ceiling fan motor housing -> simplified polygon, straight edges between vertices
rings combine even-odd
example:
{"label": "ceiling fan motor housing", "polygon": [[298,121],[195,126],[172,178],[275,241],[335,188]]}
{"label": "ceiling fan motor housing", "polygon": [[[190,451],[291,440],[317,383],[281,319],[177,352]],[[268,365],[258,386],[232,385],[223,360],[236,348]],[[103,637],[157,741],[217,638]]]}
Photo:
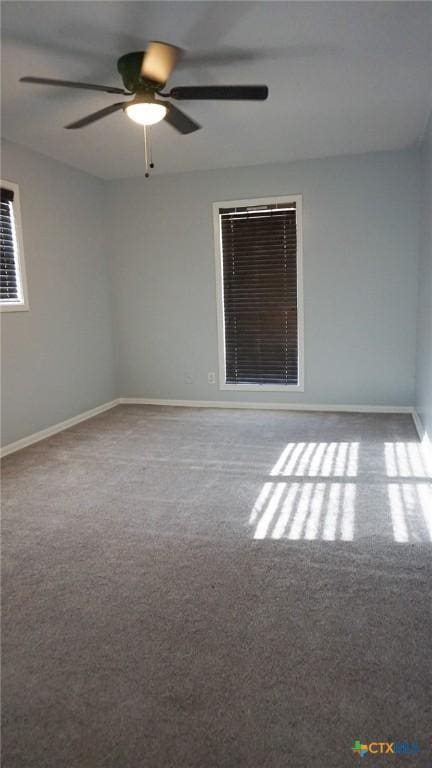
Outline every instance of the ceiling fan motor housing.
{"label": "ceiling fan motor housing", "polygon": [[156,92],[164,84],[142,77],[141,70],[145,51],[139,51],[126,54],[120,57],[117,62],[117,67],[123,82],[125,88],[129,91],[133,93],[141,91],[151,91]]}

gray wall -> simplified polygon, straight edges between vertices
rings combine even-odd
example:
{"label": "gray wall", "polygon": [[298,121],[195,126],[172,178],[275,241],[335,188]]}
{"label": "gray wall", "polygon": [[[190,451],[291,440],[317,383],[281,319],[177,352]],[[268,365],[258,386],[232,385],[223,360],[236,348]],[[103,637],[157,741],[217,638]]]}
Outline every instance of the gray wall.
{"label": "gray wall", "polygon": [[[107,183],[108,210],[112,227],[110,234],[116,342],[117,389],[120,395],[178,399],[229,400],[308,403],[409,405],[414,402],[414,387],[418,238],[418,154],[412,150],[295,163],[180,174]],[[304,214],[305,364],[305,393],[227,392],[207,383],[207,373],[218,369],[212,201],[280,195],[286,193],[303,193]]]}
{"label": "gray wall", "polygon": [[416,408],[429,441],[432,447],[432,116],[431,114],[421,153],[421,200],[420,233],[419,288],[417,339],[416,392]]}
{"label": "gray wall", "polygon": [[30,307],[30,311],[2,313],[2,443],[7,444],[111,400],[114,394],[110,295],[106,253],[105,214],[103,203],[103,184],[95,178],[6,141],[2,146],[2,178],[18,182],[20,190],[24,246]]}
{"label": "gray wall", "polygon": [[[418,153],[411,151],[195,173],[105,183],[46,157],[7,142],[2,145],[2,176],[20,184],[30,312],[2,313],[2,444],[7,444],[108,401],[116,395],[180,399],[357,404],[412,405],[414,397],[419,188]],[[304,197],[305,336],[305,393],[226,393],[207,383],[207,371],[218,371],[214,254],[211,202],[219,200],[301,192]],[[429,174],[424,176],[418,355],[417,408],[431,435],[431,277],[430,186],[431,140],[422,153]],[[113,373],[112,323],[114,327],[116,382]],[[108,272],[107,253],[110,257],[111,281]]]}

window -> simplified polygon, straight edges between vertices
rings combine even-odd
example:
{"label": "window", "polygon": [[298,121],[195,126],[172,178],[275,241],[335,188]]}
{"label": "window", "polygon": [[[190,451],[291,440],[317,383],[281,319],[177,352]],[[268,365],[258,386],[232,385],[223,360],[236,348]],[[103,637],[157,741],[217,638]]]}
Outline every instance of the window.
{"label": "window", "polygon": [[272,390],[303,390],[303,328],[301,195],[272,198],[214,203],[220,372],[220,385],[221,389]]}
{"label": "window", "polygon": [[0,310],[6,311],[28,310],[23,247],[22,243],[21,224],[18,185],[8,181],[1,181],[0,236]]}

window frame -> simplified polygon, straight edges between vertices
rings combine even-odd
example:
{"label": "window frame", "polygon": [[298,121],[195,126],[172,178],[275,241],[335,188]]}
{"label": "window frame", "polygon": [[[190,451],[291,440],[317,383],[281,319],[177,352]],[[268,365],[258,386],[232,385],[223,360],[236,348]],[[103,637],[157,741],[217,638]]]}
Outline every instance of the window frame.
{"label": "window frame", "polygon": [[5,312],[28,311],[30,308],[29,304],[25,260],[23,241],[21,209],[19,187],[17,183],[1,178],[0,183],[2,187],[10,190],[14,193],[13,206],[14,225],[15,233],[16,247],[15,260],[17,277],[21,288],[22,301],[0,302],[0,312]]}
{"label": "window frame", "polygon": [[[302,194],[290,194],[257,198],[213,202],[213,219],[215,259],[217,316],[219,369],[219,389],[234,391],[255,391],[304,392],[304,302],[303,279],[303,238],[302,215]],[[280,204],[280,203],[296,203],[297,255],[297,310],[298,332],[298,384],[290,384],[226,383],[225,342],[224,294],[223,285],[223,263],[222,236],[219,209],[224,208]]]}

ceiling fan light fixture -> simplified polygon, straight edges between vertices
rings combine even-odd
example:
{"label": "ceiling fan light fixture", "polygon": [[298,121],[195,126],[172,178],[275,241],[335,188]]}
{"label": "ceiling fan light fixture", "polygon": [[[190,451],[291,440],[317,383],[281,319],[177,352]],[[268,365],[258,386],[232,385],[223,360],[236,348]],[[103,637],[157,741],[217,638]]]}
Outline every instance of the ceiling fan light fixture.
{"label": "ceiling fan light fixture", "polygon": [[125,108],[126,113],[130,119],[139,124],[144,126],[153,125],[159,122],[165,118],[167,111],[167,107],[160,103],[143,101],[132,103]]}

